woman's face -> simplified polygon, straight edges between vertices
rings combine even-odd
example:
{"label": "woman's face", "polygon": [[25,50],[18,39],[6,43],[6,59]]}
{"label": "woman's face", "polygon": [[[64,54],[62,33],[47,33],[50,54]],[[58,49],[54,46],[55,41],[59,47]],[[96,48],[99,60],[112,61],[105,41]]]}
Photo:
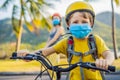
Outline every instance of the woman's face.
{"label": "woman's face", "polygon": [[61,19],[57,16],[54,16],[53,19],[59,19],[59,20]]}
{"label": "woman's face", "polygon": [[71,15],[68,23],[70,24],[68,25],[73,24],[79,24],[88,23],[91,27],[91,24],[89,18],[82,12],[76,12]]}

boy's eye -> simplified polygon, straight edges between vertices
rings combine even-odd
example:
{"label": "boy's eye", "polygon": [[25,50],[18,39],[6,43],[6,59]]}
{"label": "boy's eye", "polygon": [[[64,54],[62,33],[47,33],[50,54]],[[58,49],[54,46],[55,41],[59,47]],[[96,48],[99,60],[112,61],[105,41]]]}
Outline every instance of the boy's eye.
{"label": "boy's eye", "polygon": [[78,21],[74,21],[73,23],[78,23]]}
{"label": "boy's eye", "polygon": [[82,23],[89,23],[86,21],[82,21]]}

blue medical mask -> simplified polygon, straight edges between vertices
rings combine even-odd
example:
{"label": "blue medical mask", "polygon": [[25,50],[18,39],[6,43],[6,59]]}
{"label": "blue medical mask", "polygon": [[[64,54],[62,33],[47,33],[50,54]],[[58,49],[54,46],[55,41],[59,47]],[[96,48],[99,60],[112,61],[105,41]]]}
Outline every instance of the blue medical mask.
{"label": "blue medical mask", "polygon": [[52,24],[53,22],[54,27],[55,26],[60,24],[60,20],[58,19],[53,19]]}
{"label": "blue medical mask", "polygon": [[71,24],[69,29],[71,34],[77,38],[81,39],[86,37],[92,30],[91,26],[89,24],[85,23],[86,24]]}

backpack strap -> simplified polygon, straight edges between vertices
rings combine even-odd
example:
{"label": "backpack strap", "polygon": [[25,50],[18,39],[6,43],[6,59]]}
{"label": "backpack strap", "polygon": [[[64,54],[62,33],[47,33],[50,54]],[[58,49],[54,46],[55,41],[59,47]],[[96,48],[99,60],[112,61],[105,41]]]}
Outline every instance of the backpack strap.
{"label": "backpack strap", "polygon": [[[89,47],[91,50],[90,50],[92,52],[92,56],[96,60],[98,58],[98,54],[97,54],[97,46],[96,46],[96,42],[94,37],[93,34],[90,34],[88,38]],[[93,50],[93,51],[92,51]]]}
{"label": "backpack strap", "polygon": [[91,49],[83,54],[81,53],[83,52],[75,52],[74,49],[74,44],[73,37],[71,35],[68,39],[68,50],[67,48],[68,54],[68,59],[71,55],[82,56],[86,56],[90,54],[92,54],[93,58],[96,59],[98,58],[97,52],[97,48],[95,40],[93,35],[91,33],[88,38],[89,49]]}
{"label": "backpack strap", "polygon": [[[73,38],[74,37],[70,36],[68,38],[68,45],[67,52],[68,50],[67,59],[70,67],[70,65],[73,55],[71,54],[71,50],[73,50],[73,42],[74,44]],[[66,79],[67,80],[71,80],[69,78],[70,72],[68,72]]]}
{"label": "backpack strap", "polygon": [[86,56],[90,54],[92,54],[92,56],[95,60],[96,59],[98,58],[97,49],[97,48],[94,36],[91,34],[90,34],[88,38],[89,49],[91,49],[83,54],[82,52],[75,52],[74,49],[74,41],[72,36],[69,36],[68,41],[68,50],[67,48],[68,53],[67,58],[68,56],[68,62],[71,62],[71,59],[72,55],[81,56]]}
{"label": "backpack strap", "polygon": [[[67,52],[68,50],[68,57],[67,55],[68,59],[69,66],[70,66],[73,55],[80,56],[80,61],[82,61],[82,56],[84,55],[80,52],[75,52],[74,49],[74,41],[72,36],[71,35],[68,39],[68,48]],[[83,80],[84,80],[84,76],[83,73],[84,75],[83,70],[80,66],[80,71],[82,79]],[[67,74],[66,80],[71,80],[69,78],[70,72]]]}
{"label": "backpack strap", "polygon": [[[93,34],[90,34],[88,40],[90,49],[92,50],[92,49],[96,50],[92,53],[92,57],[94,58],[95,61],[98,57],[97,50],[96,42]],[[105,76],[104,76],[103,72],[100,71],[101,76],[103,80],[105,80]]]}
{"label": "backpack strap", "polygon": [[68,56],[67,54],[69,65],[70,63],[72,58],[72,54],[71,53],[73,49],[73,43],[74,45],[73,37],[71,36],[69,36],[68,41],[68,46],[67,50],[68,52]]}
{"label": "backpack strap", "polygon": [[67,49],[68,53],[68,62],[71,62],[71,59],[72,55],[81,56],[82,56],[84,55],[80,52],[75,52],[74,49],[74,41],[72,36],[71,35],[68,39],[68,51]]}

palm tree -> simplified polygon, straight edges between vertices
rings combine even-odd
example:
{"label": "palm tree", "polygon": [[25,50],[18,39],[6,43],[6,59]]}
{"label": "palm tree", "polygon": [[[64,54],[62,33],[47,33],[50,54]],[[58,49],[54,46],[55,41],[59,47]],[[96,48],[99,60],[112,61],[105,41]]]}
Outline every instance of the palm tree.
{"label": "palm tree", "polygon": [[118,52],[116,42],[117,44],[116,40],[116,36],[115,34],[116,32],[115,25],[115,21],[114,8],[113,2],[114,4],[114,2],[115,1],[116,5],[120,6],[118,5],[120,5],[120,0],[115,0],[113,1],[113,0],[111,0],[112,13],[112,36],[113,42],[114,54],[116,60],[118,58],[117,53]]}
{"label": "palm tree", "polygon": [[[50,6],[51,4],[48,3],[43,0],[19,0],[19,5],[14,2],[18,2],[18,0],[5,0],[5,1],[1,7],[1,9],[8,8],[10,3],[11,4],[13,5],[12,16],[12,21],[13,29],[16,35],[16,51],[15,49],[16,53],[19,49],[21,41],[23,26],[23,20],[24,22],[27,26],[27,28],[32,32],[36,32],[34,33],[38,34],[38,28],[41,27],[47,27],[45,28],[50,29],[51,27],[51,25],[48,20],[43,14],[45,13],[45,11],[44,7],[46,6]],[[29,21],[28,22],[28,17],[31,20]],[[48,13],[47,14],[48,16]]]}

